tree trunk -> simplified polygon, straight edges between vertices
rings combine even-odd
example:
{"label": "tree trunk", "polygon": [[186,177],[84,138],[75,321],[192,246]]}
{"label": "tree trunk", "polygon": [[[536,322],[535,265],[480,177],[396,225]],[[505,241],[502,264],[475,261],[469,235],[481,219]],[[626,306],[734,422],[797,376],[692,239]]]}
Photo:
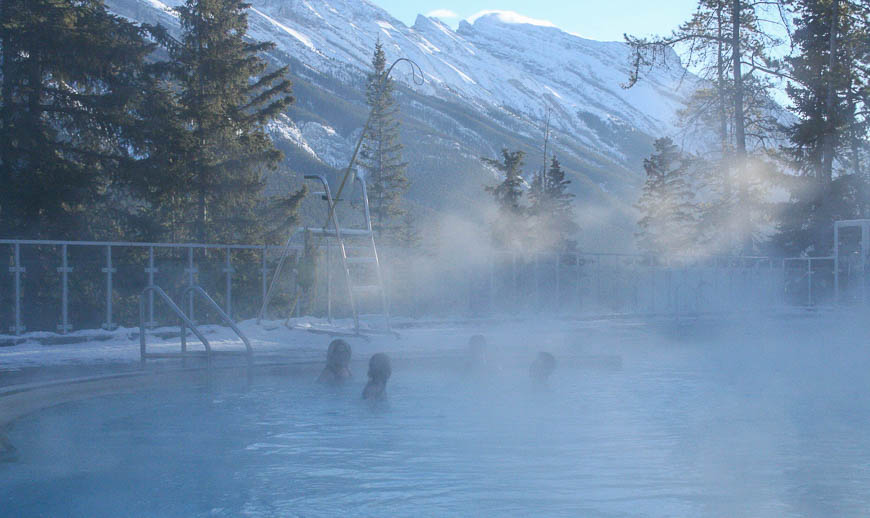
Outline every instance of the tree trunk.
{"label": "tree trunk", "polygon": [[745,157],[746,151],[745,125],[744,114],[744,93],[741,66],[741,58],[742,58],[740,41],[741,27],[741,0],[732,0],[732,53],[734,88],[734,111],[735,143],[738,159],[741,160]]}
{"label": "tree trunk", "polygon": [[716,12],[717,18],[717,90],[719,105],[719,127],[721,148],[723,160],[728,151],[728,134],[725,83],[724,31],[723,30],[724,23],[723,16],[723,3],[718,3]]}
{"label": "tree trunk", "polygon": [[749,212],[747,187],[743,172],[746,165],[746,147],[744,109],[744,92],[741,65],[742,56],[740,43],[741,27],[741,0],[732,0],[732,32],[731,36],[732,52],[732,62],[734,86],[734,103],[735,159],[733,166],[737,168],[737,174],[735,179],[737,184],[737,197],[736,204],[731,206],[734,223],[738,227],[728,234],[738,237],[739,243],[732,242],[732,247],[737,244],[740,253],[746,253],[750,251],[751,243],[751,220]]}
{"label": "tree trunk", "polygon": [[840,0],[833,0],[830,24],[828,70],[825,105],[825,132],[823,138],[822,161],[820,174],[822,183],[829,184],[832,180],[832,172],[834,149],[834,137],[837,130],[834,102],[835,90],[835,73],[837,46],[837,36],[839,24],[839,6]]}
{"label": "tree trunk", "polygon": [[[12,60],[13,54],[13,45],[10,41],[11,33],[6,26],[9,21],[10,9],[8,0],[4,0],[0,5],[0,22],[4,27],[0,33],[0,45],[2,45],[2,52],[0,66],[0,77],[2,77],[2,87],[0,87],[0,101],[2,105],[0,109],[0,129],[4,134],[12,130],[13,99],[12,94],[14,77]],[[4,186],[10,187],[11,175],[11,139],[6,136],[0,144],[0,180]]]}
{"label": "tree trunk", "polygon": [[199,133],[199,142],[200,148],[196,151],[197,157],[196,164],[197,168],[198,192],[196,238],[201,244],[206,242],[206,193],[208,185],[206,179],[206,166],[205,161],[207,150],[203,117],[201,115],[204,111],[205,100],[204,84],[202,71],[204,67],[203,60],[202,28],[199,17],[196,21],[197,39],[197,85],[198,94],[195,104],[196,108],[197,126]]}

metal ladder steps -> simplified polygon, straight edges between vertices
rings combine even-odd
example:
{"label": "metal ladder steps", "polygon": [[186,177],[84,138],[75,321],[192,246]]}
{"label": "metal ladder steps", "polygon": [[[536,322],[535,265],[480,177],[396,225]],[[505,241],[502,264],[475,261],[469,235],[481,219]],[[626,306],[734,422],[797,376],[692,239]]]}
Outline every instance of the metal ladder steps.
{"label": "metal ladder steps", "polygon": [[[340,232],[342,237],[368,237],[372,236],[372,231],[365,229],[341,229]],[[337,237],[337,233],[333,230],[320,228],[310,228],[308,229],[314,236],[329,237]]]}
{"label": "metal ladder steps", "polygon": [[360,256],[356,257],[347,257],[346,260],[348,264],[374,264],[377,262],[375,257],[371,256]]}
{"label": "metal ladder steps", "polygon": [[368,292],[381,291],[382,289],[380,285],[353,285],[352,288],[354,291],[361,292]]}

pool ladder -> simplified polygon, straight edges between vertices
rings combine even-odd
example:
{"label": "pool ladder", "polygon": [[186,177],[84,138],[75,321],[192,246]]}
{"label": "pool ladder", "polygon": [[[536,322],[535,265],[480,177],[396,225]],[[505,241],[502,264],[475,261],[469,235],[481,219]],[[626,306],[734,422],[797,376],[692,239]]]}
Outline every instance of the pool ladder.
{"label": "pool ladder", "polygon": [[[348,303],[351,309],[354,323],[354,334],[371,333],[380,331],[375,329],[361,329],[359,314],[359,302],[361,296],[368,293],[379,296],[385,327],[382,331],[389,334],[395,334],[391,326],[388,296],[384,285],[381,265],[372,227],[366,183],[361,177],[355,175],[354,180],[360,186],[363,205],[364,228],[342,228],[339,224],[335,208],[338,200],[333,199],[329,185],[325,177],[318,175],[304,175],[305,180],[316,181],[321,184],[323,191],[312,193],[327,202],[329,218],[324,227],[310,227],[296,230],[289,238],[280,258],[274,275],[258,317],[258,322],[264,318],[276,284],[289,251],[291,242],[294,236],[303,232],[308,232],[313,236],[336,239],[347,288]],[[365,245],[358,248],[369,251],[367,255],[347,255],[346,239],[364,239]],[[369,280],[359,281],[365,274],[369,274]],[[328,311],[331,322],[331,305]],[[352,274],[352,269],[356,270],[357,275]]]}
{"label": "pool ladder", "polygon": [[[150,285],[141,292],[139,299],[139,324],[140,360],[143,364],[148,359],[203,357],[209,360],[215,355],[233,355],[244,354],[250,362],[252,358],[253,351],[250,341],[235,323],[205,291],[202,287],[195,285],[187,286],[182,293],[180,298],[198,296],[206,302],[218,315],[224,324],[231,328],[245,346],[245,352],[229,351],[214,351],[206,338],[191,319],[166,293],[163,289],[156,285]],[[146,336],[146,296],[152,293],[156,294],[180,320],[180,330],[181,352],[148,352]],[[187,327],[203,343],[204,351],[188,351],[187,342]]]}

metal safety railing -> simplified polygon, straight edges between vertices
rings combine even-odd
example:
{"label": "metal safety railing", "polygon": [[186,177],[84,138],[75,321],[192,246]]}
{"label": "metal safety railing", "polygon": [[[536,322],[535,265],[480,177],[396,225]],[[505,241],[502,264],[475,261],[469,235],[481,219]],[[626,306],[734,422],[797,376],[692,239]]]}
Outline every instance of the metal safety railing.
{"label": "metal safety railing", "polygon": [[[158,286],[150,285],[144,289],[139,298],[139,308],[140,322],[139,327],[140,349],[140,361],[144,363],[147,359],[188,357],[199,355],[189,353],[187,345],[187,329],[189,328],[205,347],[205,357],[209,359],[216,353],[210,343],[189,316]],[[148,353],[147,348],[147,332],[145,310],[146,295],[152,295],[156,293],[180,320],[180,339],[181,349],[180,353]],[[221,318],[223,324],[231,328],[245,346],[245,354],[251,359],[253,351],[250,341],[234,322],[200,286],[193,285],[187,287],[181,294],[182,299],[196,295],[206,301]],[[222,351],[221,354],[234,354],[234,351]]]}
{"label": "metal safety railing", "polygon": [[[190,355],[187,350],[186,331],[186,327],[189,327],[194,334],[204,346],[206,358],[211,358],[212,350],[210,343],[204,335],[197,327],[167,294],[162,288],[154,285],[150,285],[144,289],[140,295],[139,300],[140,327],[139,329],[140,351],[140,361],[144,363],[147,359],[170,358],[185,357]],[[152,295],[156,293],[162,301],[172,310],[175,315],[181,322],[181,353],[147,353],[147,331],[145,323],[145,299],[146,295]]]}
{"label": "metal safety railing", "polygon": [[[786,304],[812,306],[833,301],[828,258],[719,257],[661,260],[643,255],[575,252],[547,253],[483,252],[469,248],[467,256],[455,259],[386,247],[382,253],[383,281],[392,312],[400,316],[490,315],[548,311],[568,315],[710,312],[769,307]],[[143,325],[153,329],[168,313],[155,314],[155,290],[144,293],[144,321],[136,322],[133,299],[147,286],[163,285],[176,295],[189,286],[203,285],[211,301],[189,293],[177,300],[193,324],[197,316],[216,315],[223,324],[242,318],[268,317],[262,309],[271,285],[280,295],[275,311],[281,311],[296,287],[291,268],[281,283],[271,278],[284,252],[302,253],[303,244],[286,246],[75,241],[5,240],[0,240],[0,260],[8,263],[8,274],[0,271],[0,325],[17,336],[26,330],[68,333],[75,329]],[[323,240],[314,304],[306,309],[314,315],[353,315],[342,294],[332,283],[344,275],[335,240]],[[361,299],[362,315],[380,311],[380,298]],[[302,304],[294,306],[300,317]]]}
{"label": "metal safety railing", "polygon": [[[29,270],[22,260],[22,249],[26,247],[54,247],[59,253],[57,271],[60,275],[59,282],[52,289],[60,295],[60,315],[56,330],[64,335],[74,329],[70,319],[70,278],[75,272],[76,265],[70,262],[70,248],[98,248],[103,250],[104,263],[100,271],[104,279],[105,301],[104,305],[105,317],[100,327],[107,330],[114,330],[118,325],[115,321],[114,294],[118,269],[114,259],[117,249],[134,248],[147,250],[148,259],[142,270],[142,286],[155,285],[155,277],[160,271],[155,262],[155,252],[162,250],[186,251],[187,263],[184,271],[188,285],[195,284],[199,269],[194,258],[194,252],[199,250],[222,251],[225,257],[222,272],[225,277],[224,306],[223,310],[228,316],[233,316],[233,285],[235,270],[232,260],[232,251],[249,251],[260,255],[260,293],[263,301],[266,297],[268,276],[270,272],[267,264],[269,252],[284,248],[276,246],[173,243],[80,241],[46,240],[22,240],[0,239],[0,246],[11,246],[11,263],[8,270],[12,277],[12,324],[8,327],[12,334],[19,335],[26,330],[23,311],[24,306],[23,279]],[[154,309],[154,291],[148,294],[147,323],[149,327],[155,326]],[[193,315],[193,301],[189,305],[188,312]]]}
{"label": "metal safety railing", "polygon": [[[239,338],[245,346],[246,350],[246,354],[250,355],[254,353],[250,342],[246,335],[240,330],[230,316],[222,310],[218,304],[208,295],[202,287],[194,285],[186,288],[182,293],[181,297],[182,301],[186,297],[192,297],[196,295],[205,300],[211,307],[221,318],[222,323],[229,327]],[[186,321],[182,320],[183,324],[181,328],[182,344],[184,347],[184,337],[186,333],[184,325]]]}

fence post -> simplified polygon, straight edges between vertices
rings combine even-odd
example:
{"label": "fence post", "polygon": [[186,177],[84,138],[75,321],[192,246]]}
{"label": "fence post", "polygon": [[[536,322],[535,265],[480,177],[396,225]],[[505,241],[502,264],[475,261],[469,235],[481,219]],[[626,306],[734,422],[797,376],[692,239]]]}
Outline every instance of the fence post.
{"label": "fence post", "polygon": [[62,265],[56,270],[61,274],[62,280],[61,323],[58,327],[58,330],[63,334],[68,333],[71,329],[68,317],[68,274],[72,272],[72,268],[68,267],[67,244],[62,244]]}
{"label": "fence post", "polygon": [[601,312],[601,269],[602,271],[601,265],[602,257],[600,254],[596,256],[596,264],[597,262],[596,271],[596,300],[597,310]]}
{"label": "fence post", "polygon": [[813,275],[812,268],[812,259],[807,257],[807,276],[808,298],[808,306],[811,307],[813,306],[813,292],[812,279]]}
{"label": "fence post", "polygon": [[578,311],[582,310],[582,287],[581,283],[582,279],[580,263],[580,255],[575,252],[575,264],[576,286],[575,285],[577,307]]}
{"label": "fence post", "polygon": [[[325,237],[326,249],[326,270],[327,292],[327,319],[329,323],[333,323],[332,308],[332,286],[331,263],[331,249],[329,240],[329,236]],[[392,287],[392,281],[389,286]]]}
{"label": "fence post", "polygon": [[106,321],[102,327],[109,331],[114,330],[117,326],[112,320],[113,306],[112,308],[113,296],[113,275],[117,270],[113,267],[112,258],[112,248],[110,244],[106,248],[106,267],[102,269],[102,272],[106,274]]}
{"label": "fence post", "polygon": [[[185,270],[188,277],[188,286],[193,286],[195,283],[195,275],[199,270],[194,266],[193,253],[193,247],[188,247],[188,266]],[[192,289],[188,295],[189,309],[189,313],[188,313],[190,321],[195,323],[194,306],[194,295]]]}
{"label": "fence post", "polygon": [[20,243],[14,243],[14,266],[9,268],[9,272],[14,274],[14,299],[15,322],[11,329],[15,335],[20,335],[25,330],[21,320],[21,303],[22,299],[21,278],[21,274],[26,272],[26,268],[21,266],[20,249]]}
{"label": "fence post", "polygon": [[495,314],[495,264],[496,252],[489,252],[489,298],[489,307],[491,316]]}
{"label": "fence post", "polygon": [[512,290],[512,296],[513,300],[514,310],[518,307],[518,294],[519,290],[518,288],[516,260],[516,252],[512,252]]}
{"label": "fence post", "polygon": [[[154,264],[154,246],[149,247],[149,260],[148,267],[144,269],[148,276],[148,286],[154,286],[154,274],[158,272],[158,270]],[[150,329],[156,326],[154,319],[154,295],[153,291],[149,290],[149,318],[146,327]]]}
{"label": "fence post", "polygon": [[541,309],[540,291],[539,286],[540,254],[536,252],[534,256],[534,272],[535,294],[535,301],[536,311],[540,311]]}
{"label": "fence post", "polygon": [[[267,276],[268,272],[267,265],[267,252],[268,248],[267,245],[262,245],[262,263],[261,272],[262,294],[262,304],[265,304],[267,295]],[[297,304],[298,309],[299,304]]]}
{"label": "fence post", "polygon": [[555,257],[556,261],[555,270],[555,285],[556,290],[555,297],[555,301],[557,305],[557,308],[561,308],[561,287],[560,283],[561,257],[562,257],[561,252],[556,252]]}
{"label": "fence post", "polygon": [[231,248],[227,246],[226,251],[225,266],[223,269],[226,279],[226,304],[225,311],[230,318],[233,318],[232,309],[232,276],[235,271],[231,263]]}

